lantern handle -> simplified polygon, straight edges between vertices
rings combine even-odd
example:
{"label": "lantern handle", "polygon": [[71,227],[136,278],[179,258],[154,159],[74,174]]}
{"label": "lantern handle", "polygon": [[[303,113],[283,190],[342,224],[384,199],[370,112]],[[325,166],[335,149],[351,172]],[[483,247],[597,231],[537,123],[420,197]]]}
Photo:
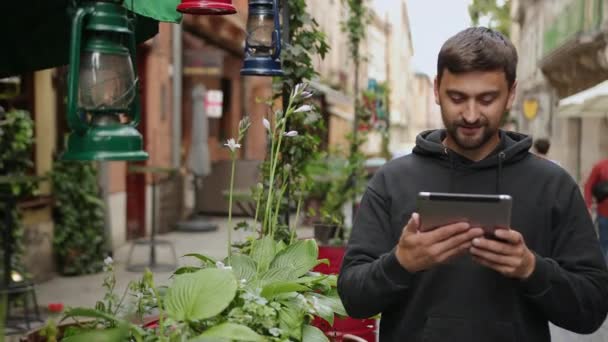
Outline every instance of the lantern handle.
{"label": "lantern handle", "polygon": [[274,38],[276,42],[276,48],[273,55],[273,59],[275,59],[275,60],[280,58],[282,45],[281,38],[281,33],[279,17],[279,9],[278,0],[273,0],[274,23],[275,31],[274,29],[273,35],[275,36]]}
{"label": "lantern handle", "polygon": [[94,12],[94,8],[89,6],[82,8],[78,8],[72,20],[72,26],[70,46],[70,62],[68,72],[68,97],[67,101],[68,117],[68,123],[71,129],[77,132],[82,133],[87,130],[88,126],[79,116],[78,103],[79,78],[80,58],[80,46],[82,35],[83,22],[87,16]]}

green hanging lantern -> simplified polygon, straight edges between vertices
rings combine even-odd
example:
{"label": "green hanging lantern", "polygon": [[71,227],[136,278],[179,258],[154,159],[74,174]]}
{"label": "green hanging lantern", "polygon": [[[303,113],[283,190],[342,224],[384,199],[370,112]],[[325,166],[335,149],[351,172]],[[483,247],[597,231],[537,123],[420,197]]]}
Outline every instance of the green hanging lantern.
{"label": "green hanging lantern", "polygon": [[135,75],[136,67],[134,62],[135,52],[135,39],[132,20],[127,15],[127,11],[122,5],[122,0],[108,0],[104,1],[82,1],[76,11],[72,23],[69,72],[68,77],[68,122],[72,131],[68,138],[67,149],[61,158],[65,160],[101,161],[118,160],[135,161],[148,159],[148,155],[143,149],[143,138],[136,128],[140,120],[140,108]]}

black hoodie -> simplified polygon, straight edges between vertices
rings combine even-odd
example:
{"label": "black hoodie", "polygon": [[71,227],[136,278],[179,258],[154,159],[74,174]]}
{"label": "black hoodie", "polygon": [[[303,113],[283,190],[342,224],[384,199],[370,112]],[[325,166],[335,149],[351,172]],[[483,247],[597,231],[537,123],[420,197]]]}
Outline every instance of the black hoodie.
{"label": "black hoodie", "polygon": [[[363,318],[381,314],[380,341],[434,342],[441,341],[531,341],[535,342],[550,341],[548,322],[578,333],[591,333],[601,326],[608,310],[608,274],[595,233],[594,227],[576,183],[565,171],[555,164],[529,153],[532,139],[521,134],[501,132],[501,144],[490,156],[478,162],[473,162],[445,148],[441,143],[445,131],[427,131],[418,136],[413,154],[391,161],[378,171],[369,184],[358,211],[338,281],[338,290],[347,312],[353,317]],[[417,194],[421,191],[493,194],[498,193],[512,195],[512,228],[521,232],[527,245],[536,255],[535,272],[525,281],[508,278],[476,263],[466,254],[426,271],[410,273],[399,264],[394,253],[403,228],[415,210]]]}

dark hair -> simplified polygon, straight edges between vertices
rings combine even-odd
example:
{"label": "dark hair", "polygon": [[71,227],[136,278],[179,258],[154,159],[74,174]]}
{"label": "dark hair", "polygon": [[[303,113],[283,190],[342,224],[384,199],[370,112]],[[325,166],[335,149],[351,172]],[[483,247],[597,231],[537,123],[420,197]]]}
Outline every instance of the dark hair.
{"label": "dark hair", "polygon": [[446,68],[452,73],[462,73],[474,71],[485,71],[504,70],[509,88],[515,83],[518,58],[517,51],[509,39],[499,32],[485,27],[474,27],[463,30],[450,38],[443,44],[438,56],[437,69],[437,78],[440,83],[443,72]]}
{"label": "dark hair", "polygon": [[535,140],[534,145],[534,149],[535,149],[537,153],[544,155],[548,153],[550,147],[550,143],[548,139],[542,138]]}

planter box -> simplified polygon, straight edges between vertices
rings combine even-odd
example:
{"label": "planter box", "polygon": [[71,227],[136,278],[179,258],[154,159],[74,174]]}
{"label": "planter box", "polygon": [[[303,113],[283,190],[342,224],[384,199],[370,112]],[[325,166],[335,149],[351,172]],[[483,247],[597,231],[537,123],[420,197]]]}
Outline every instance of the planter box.
{"label": "planter box", "polygon": [[[344,340],[343,336],[347,334],[358,336],[370,342],[376,342],[377,322],[373,319],[356,319],[348,317],[344,318],[336,318],[332,327],[325,321],[319,318],[315,318],[312,323],[316,327],[323,331],[329,337],[331,341],[340,342]],[[319,259],[329,259],[330,265],[321,264],[315,267],[314,271],[324,274],[338,274],[340,270],[344,256],[346,248],[345,246],[319,246]]]}

